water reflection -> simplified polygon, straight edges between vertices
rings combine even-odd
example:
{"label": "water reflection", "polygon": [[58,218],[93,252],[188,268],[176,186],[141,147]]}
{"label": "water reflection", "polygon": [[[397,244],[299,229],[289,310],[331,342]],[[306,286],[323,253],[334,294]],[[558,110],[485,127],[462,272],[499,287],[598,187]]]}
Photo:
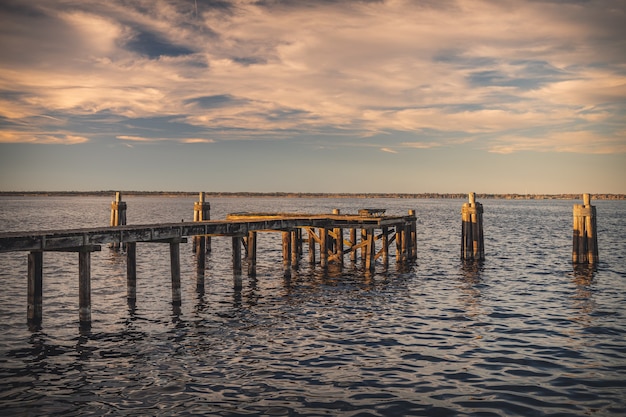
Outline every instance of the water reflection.
{"label": "water reflection", "polygon": [[573,282],[575,286],[575,294],[572,296],[574,309],[580,313],[572,318],[574,320],[586,326],[590,326],[592,320],[591,316],[597,308],[593,296],[593,291],[592,287],[596,271],[596,265],[591,265],[579,264],[574,266],[573,275]]}

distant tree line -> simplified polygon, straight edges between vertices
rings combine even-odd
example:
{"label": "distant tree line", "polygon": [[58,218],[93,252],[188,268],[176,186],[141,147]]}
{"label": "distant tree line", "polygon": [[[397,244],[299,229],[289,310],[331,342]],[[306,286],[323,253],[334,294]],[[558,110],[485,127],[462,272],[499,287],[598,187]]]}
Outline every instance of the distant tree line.
{"label": "distant tree line", "polygon": [[[467,199],[468,193],[311,193],[289,192],[228,192],[214,191],[205,193],[207,198],[216,197],[249,197],[306,198],[392,198],[415,199]],[[497,194],[477,193],[476,198],[481,199],[535,200],[577,200],[582,199],[582,194]],[[117,190],[105,190],[101,191],[55,191],[51,192],[41,191],[0,191],[0,196],[114,196]],[[123,196],[171,196],[188,197],[197,196],[199,192],[175,191],[122,191]],[[626,194],[604,194],[592,194],[592,198],[596,200],[626,200]]]}

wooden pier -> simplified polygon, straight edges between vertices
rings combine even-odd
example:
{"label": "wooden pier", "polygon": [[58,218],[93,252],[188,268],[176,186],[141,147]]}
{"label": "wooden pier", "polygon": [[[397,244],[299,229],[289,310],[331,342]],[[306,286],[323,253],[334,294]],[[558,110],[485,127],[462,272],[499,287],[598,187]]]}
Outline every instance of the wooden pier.
{"label": "wooden pier", "polygon": [[[302,254],[305,237],[308,247],[309,262],[325,268],[332,262],[342,266],[344,262],[344,255],[350,254],[350,259],[355,262],[359,251],[364,262],[366,271],[374,271],[376,262],[380,258],[383,265],[388,265],[390,245],[395,241],[396,245],[395,255],[397,264],[409,262],[417,258],[416,220],[415,211],[411,209],[406,216],[384,216],[384,210],[364,209],[357,214],[340,214],[338,210],[331,214],[257,213],[241,213],[231,214],[224,220],[203,220],[196,218],[191,222],[139,225],[123,225],[107,227],[27,232],[10,232],[0,233],[0,252],[28,251],[28,286],[27,317],[30,324],[38,324],[42,321],[43,275],[43,251],[77,252],[79,257],[79,320],[82,326],[89,326],[91,322],[91,252],[100,251],[102,245],[110,244],[114,248],[125,247],[127,259],[127,297],[130,303],[136,299],[136,244],[144,242],[160,242],[169,244],[172,282],[172,303],[181,304],[180,263],[180,243],[186,242],[187,237],[231,237],[233,272],[236,278],[241,276],[242,266],[242,246],[245,250],[249,275],[256,275],[257,232],[282,232],[283,266],[288,269],[297,264]],[[204,271],[206,248],[197,248],[198,270]],[[113,204],[119,209],[121,202],[119,196]]]}

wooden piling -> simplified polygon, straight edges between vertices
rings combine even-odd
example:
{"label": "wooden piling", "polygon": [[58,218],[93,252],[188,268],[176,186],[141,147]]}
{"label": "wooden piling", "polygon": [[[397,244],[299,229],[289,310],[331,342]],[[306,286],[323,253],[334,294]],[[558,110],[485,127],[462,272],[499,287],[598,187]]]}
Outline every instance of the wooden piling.
{"label": "wooden piling", "polygon": [[232,236],[232,258],[233,268],[234,288],[236,292],[241,290],[242,286],[242,263],[241,254],[242,256],[241,243],[242,239],[241,236]]}
{"label": "wooden piling", "polygon": [[233,271],[241,276],[242,266],[242,253],[241,236],[232,236],[232,253]]}
{"label": "wooden piling", "polygon": [[291,231],[282,231],[282,251],[283,263],[284,267],[289,267],[291,263],[291,244],[292,246],[291,237]]}
{"label": "wooden piling", "polygon": [[[194,203],[194,222],[206,221],[210,220],[210,203],[205,201],[205,192],[199,192],[199,201]],[[201,243],[204,239],[205,243],[204,247],[206,252],[211,252],[211,238],[208,236],[195,236],[193,240],[193,251],[200,254],[199,247]]]}
{"label": "wooden piling", "polygon": [[320,228],[320,265],[323,269],[324,268],[328,266],[328,251],[327,246],[328,240],[327,236],[329,231],[325,228]]}
{"label": "wooden piling", "polygon": [[81,327],[88,326],[91,322],[91,275],[90,271],[91,259],[91,248],[87,247],[79,248],[78,255],[79,253],[79,320]]}
{"label": "wooden piling", "polygon": [[388,234],[389,236],[389,231],[387,227],[383,227],[381,236],[382,252],[382,261],[385,268],[387,268],[389,263],[389,241]]}
{"label": "wooden piling", "polygon": [[315,233],[316,233],[314,228],[306,228],[308,237],[308,245],[309,263],[313,266],[316,262],[316,257],[315,236],[314,238]]}
{"label": "wooden piling", "polygon": [[299,245],[300,247],[299,238],[299,232],[298,234],[299,229],[292,229],[290,238],[291,242],[291,262],[292,266],[297,267],[299,263],[299,256],[300,252]]}
{"label": "wooden piling", "polygon": [[28,272],[27,307],[27,319],[29,324],[34,325],[39,325],[42,320],[43,276],[43,251],[31,251],[28,256]]}
{"label": "wooden piling", "polygon": [[417,239],[416,216],[416,210],[408,210],[408,213],[411,218],[410,229],[410,233],[411,251],[409,255],[411,260],[417,259]]}
{"label": "wooden piling", "polygon": [[172,291],[172,304],[176,306],[181,305],[182,301],[181,288],[181,281],[180,277],[181,273],[180,262],[180,245],[181,239],[173,239],[169,241],[170,253],[171,269]]}
{"label": "wooden piling", "polygon": [[464,203],[462,209],[462,237],[461,258],[466,261],[482,261],[485,259],[484,250],[483,222],[482,216],[483,212],[482,204],[475,201],[475,192],[469,193],[469,203]]}
{"label": "wooden piling", "polygon": [[573,210],[573,245],[572,260],[574,264],[596,264],[599,260],[597,238],[596,211],[595,206],[591,205],[591,194],[583,194],[583,205],[575,204]]}
{"label": "wooden piling", "polygon": [[350,243],[351,247],[350,258],[352,262],[356,262],[357,257],[357,253],[356,249],[352,249],[358,244],[357,241],[357,233],[356,228],[350,228]]}
{"label": "wooden piling", "polygon": [[136,282],[137,278],[136,259],[136,242],[129,242],[126,244],[127,266],[127,299],[130,303],[136,301]]}
{"label": "wooden piling", "polygon": [[364,230],[366,231],[366,238],[367,244],[365,247],[366,251],[365,264],[365,269],[369,271],[374,271],[375,267],[375,258],[376,254],[375,243],[375,231],[371,229]]}
{"label": "wooden piling", "polygon": [[247,254],[248,268],[248,275],[252,277],[256,276],[256,265],[257,259],[256,261],[257,249],[257,232],[250,231],[248,232],[247,245],[248,250]]}
{"label": "wooden piling", "polygon": [[[342,267],[344,263],[343,260],[344,245],[343,238],[343,228],[335,228],[333,231],[335,236],[334,253],[335,258],[340,266]],[[340,215],[340,209],[333,209],[333,215]]]}
{"label": "wooden piling", "polygon": [[[116,192],[115,199],[111,204],[111,211],[110,226],[114,227],[124,225],[126,225],[126,211],[127,207],[126,203],[122,201],[122,192]],[[117,243],[112,243],[110,246],[114,249],[118,249],[124,245]]]}

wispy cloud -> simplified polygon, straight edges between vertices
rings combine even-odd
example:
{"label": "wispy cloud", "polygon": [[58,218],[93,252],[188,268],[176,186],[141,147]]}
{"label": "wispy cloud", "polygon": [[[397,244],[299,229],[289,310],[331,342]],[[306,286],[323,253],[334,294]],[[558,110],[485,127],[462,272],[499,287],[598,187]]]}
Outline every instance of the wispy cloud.
{"label": "wispy cloud", "polygon": [[73,145],[88,142],[88,138],[80,136],[68,134],[49,134],[43,133],[34,134],[23,132],[0,131],[0,143],[21,143],[44,144],[52,144]]}
{"label": "wispy cloud", "polygon": [[[114,117],[132,128],[110,135],[128,142],[178,141],[186,144],[234,139],[288,139],[302,134],[358,138],[389,132],[406,132],[416,137],[402,146],[424,149],[450,144],[444,137],[482,137],[479,145],[492,152],[516,152],[521,150],[583,152],[624,152],[626,116],[626,61],[623,53],[625,8],[611,1],[466,1],[418,2],[406,0],[326,2],[253,2],[245,0],[197,3],[197,14],[193,2],[157,0],[143,6],[123,1],[98,2],[94,0],[34,3],[11,1],[0,7],[5,24],[0,31],[0,47],[4,51],[0,68],[0,118],[14,127],[2,133],[2,142],[79,143],[114,128],[108,122],[83,122],[83,118],[99,114]],[[47,135],[53,121],[35,117],[49,114],[74,126],[69,135]],[[152,135],[139,121],[157,117],[165,120]],[[393,134],[380,150],[393,153]],[[432,140],[423,141],[423,131],[437,132]]]}
{"label": "wispy cloud", "polygon": [[398,153],[398,151],[388,148],[384,147],[379,149],[383,152],[389,153],[396,154]]}
{"label": "wispy cloud", "polygon": [[202,138],[176,138],[154,137],[146,137],[126,135],[118,135],[117,139],[130,142],[141,143],[148,143],[169,141],[173,142],[177,142],[187,144],[212,143],[216,141],[212,139]]}

